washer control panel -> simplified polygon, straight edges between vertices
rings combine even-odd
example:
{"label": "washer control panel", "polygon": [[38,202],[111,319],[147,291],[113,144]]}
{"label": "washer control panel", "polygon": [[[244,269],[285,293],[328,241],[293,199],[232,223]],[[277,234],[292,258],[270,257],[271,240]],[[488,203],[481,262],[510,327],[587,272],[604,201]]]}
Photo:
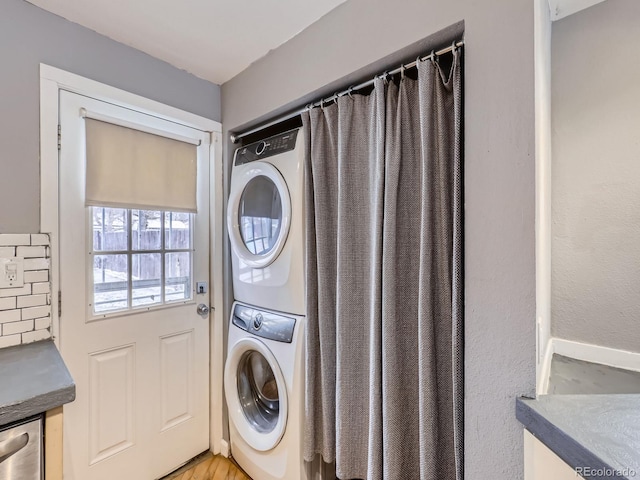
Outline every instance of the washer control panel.
{"label": "washer control panel", "polygon": [[234,164],[236,166],[242,165],[257,160],[266,158],[295,149],[297,136],[300,129],[295,129],[290,131],[273,136],[258,142],[253,143],[246,146],[241,147],[236,150]]}
{"label": "washer control panel", "polygon": [[288,343],[292,343],[296,319],[266,311],[256,309],[240,304],[236,304],[233,314],[232,323],[239,328],[255,335],[271,340]]}

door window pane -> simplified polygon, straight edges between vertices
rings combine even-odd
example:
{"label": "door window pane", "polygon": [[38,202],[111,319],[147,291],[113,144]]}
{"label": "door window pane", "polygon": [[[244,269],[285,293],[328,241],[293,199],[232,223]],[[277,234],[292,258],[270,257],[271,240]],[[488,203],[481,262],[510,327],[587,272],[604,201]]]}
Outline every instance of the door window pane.
{"label": "door window pane", "polygon": [[161,293],[161,254],[155,253],[153,254],[136,254],[132,255],[132,307],[157,304],[162,302]]}
{"label": "door window pane", "polygon": [[95,255],[93,265],[94,300],[93,309],[95,313],[102,313],[117,310],[127,309],[128,303],[128,264],[127,255],[118,255]]}
{"label": "door window pane", "polygon": [[177,252],[175,253],[165,253],[165,301],[167,302],[187,300],[191,298],[191,252]]}
{"label": "door window pane", "polygon": [[171,212],[164,212],[165,244],[165,248],[174,250],[177,249],[189,249],[191,241],[190,227],[191,223],[191,213]]}
{"label": "door window pane", "polygon": [[158,211],[140,210],[131,210],[132,236],[132,250],[159,250],[161,247],[161,224],[162,212]]}
{"label": "door window pane", "polygon": [[261,175],[254,178],[247,183],[240,200],[239,211],[240,234],[247,249],[254,255],[265,255],[274,247],[280,234],[282,219],[282,203],[277,187],[268,177]]}
{"label": "door window pane", "polygon": [[94,314],[101,315],[125,311],[138,308],[159,306],[168,303],[194,300],[192,269],[193,256],[192,239],[193,214],[136,209],[131,210],[102,207],[91,207],[90,224],[92,235],[93,272],[91,288],[95,295],[90,306]]}
{"label": "door window pane", "polygon": [[122,251],[127,250],[127,238],[128,234],[127,219],[127,210],[101,207],[91,207],[92,219],[93,251]]}

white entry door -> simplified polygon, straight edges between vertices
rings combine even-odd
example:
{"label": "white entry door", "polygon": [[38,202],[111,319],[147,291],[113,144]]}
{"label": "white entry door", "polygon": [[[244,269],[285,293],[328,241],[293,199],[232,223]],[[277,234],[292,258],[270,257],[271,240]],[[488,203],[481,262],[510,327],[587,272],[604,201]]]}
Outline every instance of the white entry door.
{"label": "white entry door", "polygon": [[[209,285],[200,284],[209,280],[209,134],[161,119],[90,98],[62,91],[60,95],[61,150],[60,155],[60,288],[61,292],[60,343],[61,352],[76,383],[77,399],[64,407],[64,480],[156,479],[163,476],[198,454],[209,449],[209,315],[196,311],[199,304],[209,305]],[[172,212],[165,208],[130,208],[103,206],[85,206],[86,136],[85,116],[171,138],[197,144],[197,213]],[[146,183],[147,172],[140,172],[137,178],[122,181]]]}

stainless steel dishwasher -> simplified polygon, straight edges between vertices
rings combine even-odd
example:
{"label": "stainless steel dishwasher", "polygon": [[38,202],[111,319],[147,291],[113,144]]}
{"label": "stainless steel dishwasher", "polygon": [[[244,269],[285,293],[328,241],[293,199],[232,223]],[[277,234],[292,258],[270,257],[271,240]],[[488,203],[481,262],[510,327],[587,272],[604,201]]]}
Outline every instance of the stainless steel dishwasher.
{"label": "stainless steel dishwasher", "polygon": [[39,480],[43,479],[42,442],[42,416],[37,416],[0,427],[0,480]]}

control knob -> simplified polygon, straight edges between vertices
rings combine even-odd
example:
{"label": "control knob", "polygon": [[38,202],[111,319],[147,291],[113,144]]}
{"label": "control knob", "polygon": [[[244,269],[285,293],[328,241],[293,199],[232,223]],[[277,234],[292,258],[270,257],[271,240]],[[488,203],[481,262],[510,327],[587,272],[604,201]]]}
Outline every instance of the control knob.
{"label": "control knob", "polygon": [[265,151],[267,146],[268,146],[266,142],[262,141],[263,142],[260,142],[256,148],[256,153],[257,155],[261,155]]}

